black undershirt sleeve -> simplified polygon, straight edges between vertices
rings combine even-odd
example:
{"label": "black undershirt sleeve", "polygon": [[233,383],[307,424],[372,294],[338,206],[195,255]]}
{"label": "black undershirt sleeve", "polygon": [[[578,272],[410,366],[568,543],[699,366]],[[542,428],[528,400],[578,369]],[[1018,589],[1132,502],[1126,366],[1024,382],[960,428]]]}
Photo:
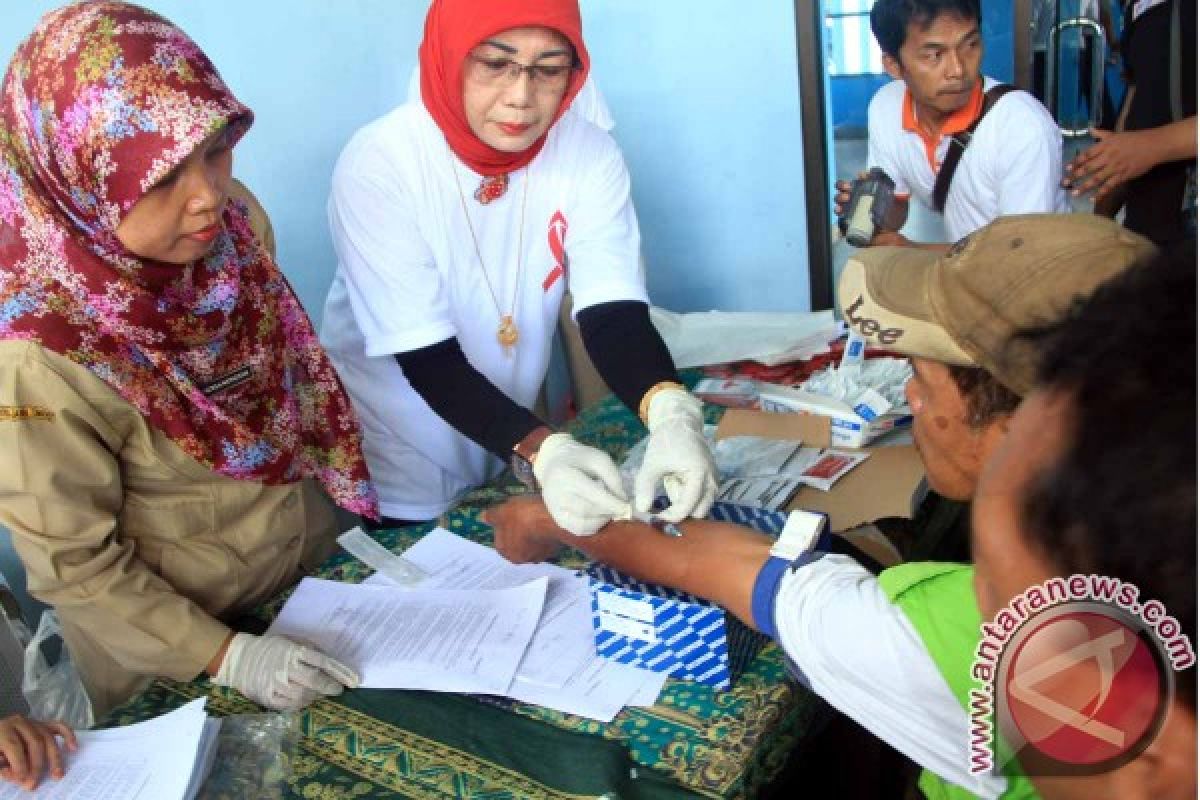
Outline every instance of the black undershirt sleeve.
{"label": "black undershirt sleeve", "polygon": [[530,432],[544,424],[537,416],[512,400],[469,363],[456,338],[450,338],[434,345],[394,355],[413,388],[440,417],[465,436],[506,461],[514,446]]}
{"label": "black undershirt sleeve", "polygon": [[618,398],[637,415],[644,394],[653,386],[664,381],[679,381],[675,365],[665,344],[650,320],[648,304],[636,301],[615,301],[585,308],[576,315],[586,350],[600,375]]}

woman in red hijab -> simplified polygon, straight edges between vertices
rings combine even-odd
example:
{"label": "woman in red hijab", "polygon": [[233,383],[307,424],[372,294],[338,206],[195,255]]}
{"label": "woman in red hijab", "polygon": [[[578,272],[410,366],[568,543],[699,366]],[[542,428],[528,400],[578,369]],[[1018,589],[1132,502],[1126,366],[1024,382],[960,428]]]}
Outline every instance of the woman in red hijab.
{"label": "woman in red hijab", "polygon": [[[433,0],[420,44],[420,95],[359,131],[345,149],[335,170],[328,215],[340,264],[325,307],[322,337],[364,421],[364,447],[387,526],[434,518],[507,465],[531,488],[539,488],[555,521],[579,536],[593,533],[609,521],[649,509],[661,484],[672,503],[662,516],[672,521],[706,514],[715,494],[714,462],[702,435],[701,405],[680,383],[669,354],[649,320],[647,295],[639,267],[640,240],[626,165],[612,137],[570,107],[591,67],[575,0]],[[545,377],[560,306],[568,287],[588,351],[605,381],[651,430],[647,456],[631,496],[609,455],[552,430],[530,411]]]}
{"label": "woman in red hijab", "polygon": [[254,120],[197,45],[169,21],[136,5],[105,1],[75,3],[45,15],[11,60],[0,91],[0,522],[11,531],[33,595],[56,608],[68,646],[98,718],[158,675],[187,681],[204,671],[266,706],[294,709],[358,681],[352,672],[317,651],[284,638],[235,633],[231,621],[294,582],[336,546],[332,500],[356,514],[377,514],[353,409],[301,305],[251,225],[248,204],[232,196],[232,149]]}

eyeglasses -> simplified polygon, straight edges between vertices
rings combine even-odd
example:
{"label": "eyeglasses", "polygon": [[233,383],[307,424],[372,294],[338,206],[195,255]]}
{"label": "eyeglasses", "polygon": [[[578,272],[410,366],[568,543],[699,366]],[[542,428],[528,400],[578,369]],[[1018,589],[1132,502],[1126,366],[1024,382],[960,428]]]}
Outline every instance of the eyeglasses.
{"label": "eyeglasses", "polygon": [[576,65],[559,64],[547,65],[538,64],[526,65],[508,58],[487,58],[472,54],[468,56],[469,68],[469,79],[477,83],[491,87],[502,88],[513,85],[522,73],[527,73],[534,88],[538,90],[555,91],[565,88]]}

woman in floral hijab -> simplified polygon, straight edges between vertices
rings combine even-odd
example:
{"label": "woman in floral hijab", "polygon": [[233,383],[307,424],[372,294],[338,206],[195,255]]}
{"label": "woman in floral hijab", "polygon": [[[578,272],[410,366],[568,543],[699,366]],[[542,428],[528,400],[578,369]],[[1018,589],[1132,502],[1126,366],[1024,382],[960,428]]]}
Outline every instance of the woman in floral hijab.
{"label": "woman in floral hijab", "polygon": [[253,120],[194,42],[162,16],[122,2],[82,2],[47,14],[18,48],[0,88],[0,521],[11,530],[33,595],[57,608],[67,642],[99,715],[158,675],[186,680],[203,671],[270,707],[293,708],[357,682],[353,672],[320,653],[285,639],[234,633],[227,622],[286,586],[329,553],[334,532],[331,499],[347,511],[374,517],[377,506],[360,450],[357,419],[304,311],[272,257],[252,231],[245,203],[230,198],[233,148]]}

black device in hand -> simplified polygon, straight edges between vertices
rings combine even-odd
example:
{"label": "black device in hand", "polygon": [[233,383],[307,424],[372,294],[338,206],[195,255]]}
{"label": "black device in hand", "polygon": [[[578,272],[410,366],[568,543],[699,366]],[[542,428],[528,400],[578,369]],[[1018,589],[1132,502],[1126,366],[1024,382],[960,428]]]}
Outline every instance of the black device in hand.
{"label": "black device in hand", "polygon": [[839,227],[850,244],[856,247],[868,246],[878,231],[887,223],[895,201],[895,183],[881,168],[873,167],[864,175],[851,183],[850,199],[843,208],[843,212],[839,219]]}

